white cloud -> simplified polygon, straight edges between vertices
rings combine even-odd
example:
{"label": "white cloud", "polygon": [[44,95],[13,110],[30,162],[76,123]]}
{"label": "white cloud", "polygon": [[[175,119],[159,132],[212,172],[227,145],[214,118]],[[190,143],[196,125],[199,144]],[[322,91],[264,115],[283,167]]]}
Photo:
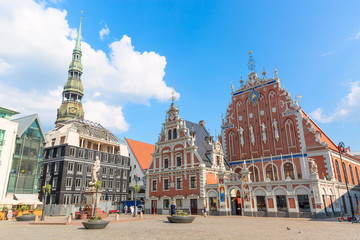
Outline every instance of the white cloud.
{"label": "white cloud", "polygon": [[11,69],[11,65],[6,62],[2,59],[0,59],[0,75],[9,73],[9,72]]}
{"label": "white cloud", "polygon": [[85,114],[89,117],[87,118],[92,120],[92,121],[100,123],[102,125],[107,128],[117,129],[122,132],[128,131],[129,125],[125,120],[124,115],[123,117],[122,107],[118,106],[111,106],[102,102],[94,101],[87,101],[84,105],[85,110],[86,108],[86,112]]}
{"label": "white cloud", "polygon": [[334,54],[336,52],[334,51],[331,51],[324,53],[320,56],[324,56],[322,57],[327,56]]}
{"label": "white cloud", "polygon": [[353,36],[349,37],[348,40],[354,40],[352,39],[359,40],[360,38],[360,31],[358,32]]}
{"label": "white cloud", "polygon": [[[62,87],[59,91],[56,86],[64,86],[67,79],[67,73],[76,36],[76,29],[70,28],[66,19],[67,11],[48,7],[46,3],[33,0],[0,1],[0,27],[1,31],[0,46],[0,84],[1,88],[0,97],[1,105],[26,114],[38,113],[45,128],[52,128],[56,118],[56,110],[60,106]],[[118,41],[113,42],[109,45],[110,51],[109,57],[103,50],[93,49],[89,43],[82,42],[84,74],[82,78],[85,91],[84,102],[85,118],[94,121],[101,121],[102,125],[118,132],[126,131],[129,126],[123,115],[122,108],[129,101],[136,103],[149,104],[150,99],[167,100],[171,97],[171,88],[167,86],[163,78],[165,74],[166,58],[154,52],[137,52],[131,42],[131,37],[124,36]],[[93,110],[102,105],[102,118]],[[87,23],[84,15],[83,25]],[[179,97],[179,93],[175,93],[175,97]],[[115,121],[110,121],[106,119],[115,119]],[[107,36],[105,31],[103,36]]]}
{"label": "white cloud", "polygon": [[102,40],[110,34],[110,31],[107,25],[105,25],[99,32],[100,39]]}
{"label": "white cloud", "polygon": [[323,114],[323,109],[319,108],[314,111],[310,114],[314,119],[320,122],[327,123],[337,121],[339,120],[344,121],[355,122],[360,123],[360,81],[351,83],[350,90],[349,94],[344,97],[337,106],[333,113],[327,115]]}

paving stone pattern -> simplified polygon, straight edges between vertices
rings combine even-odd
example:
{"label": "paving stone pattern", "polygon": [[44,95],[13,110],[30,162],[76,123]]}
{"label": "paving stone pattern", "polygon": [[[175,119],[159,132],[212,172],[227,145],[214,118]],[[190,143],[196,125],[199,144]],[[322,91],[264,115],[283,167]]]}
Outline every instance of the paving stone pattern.
{"label": "paving stone pattern", "polygon": [[[308,219],[268,218],[234,217],[236,216],[220,217],[207,217],[197,216],[192,224],[172,224],[168,223],[166,216],[145,215],[146,219],[141,221],[125,221],[126,219],[133,220],[130,216],[122,216],[120,220],[125,220],[122,222],[110,224],[106,229],[100,230],[85,230],[80,224],[64,225],[32,225],[10,221],[0,221],[0,239],[71,239],[95,239],[99,240],[106,239],[190,239],[297,239],[360,239],[360,223],[354,224],[347,222],[339,223],[335,219],[323,221]],[[57,218],[47,217],[47,221],[54,222],[65,221],[65,217]]]}

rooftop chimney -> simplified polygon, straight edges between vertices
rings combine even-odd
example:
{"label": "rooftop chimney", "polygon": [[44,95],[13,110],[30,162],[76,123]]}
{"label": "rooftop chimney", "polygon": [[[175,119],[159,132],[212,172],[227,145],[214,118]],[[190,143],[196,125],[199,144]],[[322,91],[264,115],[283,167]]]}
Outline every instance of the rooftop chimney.
{"label": "rooftop chimney", "polygon": [[205,124],[204,120],[200,120],[199,122],[199,126],[200,124],[203,128],[205,125]]}

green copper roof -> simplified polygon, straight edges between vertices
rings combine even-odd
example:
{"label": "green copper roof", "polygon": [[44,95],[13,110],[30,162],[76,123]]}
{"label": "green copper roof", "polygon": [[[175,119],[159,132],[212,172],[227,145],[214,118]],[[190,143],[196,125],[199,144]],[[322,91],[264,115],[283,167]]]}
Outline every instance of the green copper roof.
{"label": "green copper roof", "polygon": [[75,47],[72,55],[72,60],[69,66],[68,76],[68,80],[65,85],[63,90],[62,97],[63,97],[61,106],[57,109],[57,119],[55,123],[58,124],[76,118],[84,119],[84,111],[82,105],[83,90],[83,86],[81,81],[82,69],[81,56],[82,58],[81,45],[81,18]]}
{"label": "green copper roof", "polygon": [[15,115],[20,113],[13,110],[8,109],[1,107],[0,108],[0,113],[7,114],[8,115],[12,115],[10,116]]}
{"label": "green copper roof", "polygon": [[80,23],[79,27],[78,34],[75,47],[74,50],[82,51],[81,50],[81,22],[82,18],[80,18]]}

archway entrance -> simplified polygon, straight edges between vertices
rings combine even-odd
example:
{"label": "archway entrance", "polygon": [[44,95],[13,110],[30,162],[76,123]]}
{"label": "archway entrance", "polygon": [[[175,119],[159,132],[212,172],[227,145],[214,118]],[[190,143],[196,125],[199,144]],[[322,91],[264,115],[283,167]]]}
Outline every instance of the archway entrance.
{"label": "archway entrance", "polygon": [[230,192],[231,202],[231,214],[234,215],[241,215],[241,198],[240,191],[237,189],[233,188]]}

